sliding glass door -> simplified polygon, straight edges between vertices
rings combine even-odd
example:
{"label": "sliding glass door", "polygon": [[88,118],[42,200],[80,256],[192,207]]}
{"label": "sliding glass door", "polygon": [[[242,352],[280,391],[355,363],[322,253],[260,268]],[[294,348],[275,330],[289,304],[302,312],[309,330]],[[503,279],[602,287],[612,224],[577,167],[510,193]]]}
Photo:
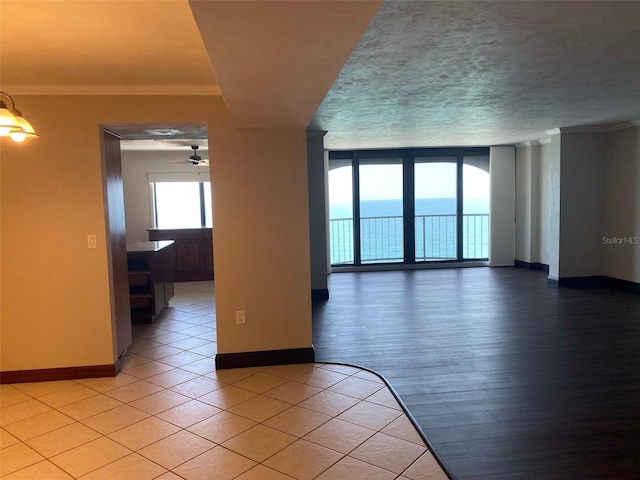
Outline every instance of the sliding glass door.
{"label": "sliding glass door", "polygon": [[415,261],[444,260],[457,260],[457,240],[458,236],[457,213],[457,157],[420,157],[415,159],[414,168],[415,236]]}
{"label": "sliding glass door", "polygon": [[489,194],[489,148],[447,149],[415,149],[351,151],[329,152],[330,245],[332,265],[363,265],[396,263],[411,264],[426,262],[458,261],[484,259],[488,258]]}
{"label": "sliding glass door", "polygon": [[489,196],[490,192],[489,157],[485,156],[465,156],[463,160],[463,194],[462,199],[464,216],[463,229],[463,259],[477,259],[488,258],[489,254]]}
{"label": "sliding glass door", "polygon": [[359,163],[359,216],[360,258],[362,264],[377,263],[402,262],[404,258],[403,186],[403,165],[402,158],[394,159],[362,159]]}
{"label": "sliding glass door", "polygon": [[354,231],[353,172],[351,159],[334,159],[329,164],[328,180],[329,194],[329,226],[330,260],[333,265],[353,265],[355,257],[354,246]]}

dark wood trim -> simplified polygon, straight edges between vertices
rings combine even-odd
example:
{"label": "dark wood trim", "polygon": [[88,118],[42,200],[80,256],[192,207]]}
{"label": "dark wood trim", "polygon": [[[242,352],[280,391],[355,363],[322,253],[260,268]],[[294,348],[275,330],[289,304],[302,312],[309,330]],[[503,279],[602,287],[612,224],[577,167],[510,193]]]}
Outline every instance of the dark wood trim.
{"label": "dark wood trim", "polygon": [[580,288],[596,288],[604,286],[605,278],[604,276],[585,276],[581,277],[563,277],[559,278],[557,284],[559,287]]}
{"label": "dark wood trim", "polygon": [[216,369],[225,369],[250,367],[292,364],[303,363],[313,363],[315,360],[315,354],[313,346],[308,348],[288,349],[267,351],[247,352],[220,354],[216,354]]}
{"label": "dark wood trim", "polygon": [[515,259],[514,262],[514,266],[517,268],[525,268],[525,269],[542,271],[548,273],[549,273],[549,265],[541,263],[535,262],[527,262]]}
{"label": "dark wood trim", "polygon": [[532,263],[530,269],[535,270],[542,271],[548,274],[549,272],[549,265],[541,263]]}
{"label": "dark wood trim", "polygon": [[312,289],[311,295],[312,301],[324,301],[329,299],[329,290],[326,288],[322,289]]}
{"label": "dark wood trim", "polygon": [[556,279],[548,278],[548,284],[553,286],[575,288],[597,288],[606,287],[622,291],[634,293],[640,293],[640,283],[625,280],[607,276],[586,276],[584,277],[567,277]]}
{"label": "dark wood trim", "polygon": [[604,276],[604,282],[607,287],[613,288],[618,290],[630,292],[635,293],[640,293],[640,283],[630,281],[616,278],[612,277]]}
{"label": "dark wood trim", "polygon": [[110,376],[115,376],[120,373],[122,366],[122,359],[127,352],[128,352],[128,348],[116,361],[114,365],[114,371],[113,375],[107,375]]}
{"label": "dark wood trim", "polygon": [[116,339],[116,348],[118,357],[132,344],[132,335],[128,275],[127,271],[126,230],[122,173],[122,164],[120,144],[120,137],[103,128],[101,145],[102,155],[103,192],[107,235],[107,243],[109,247],[110,266],[109,271],[109,285],[113,300],[112,313],[115,319],[112,332]]}
{"label": "dark wood trim", "polygon": [[11,371],[6,371],[0,372],[0,384],[24,383],[49,381],[70,380],[87,378],[114,377],[120,372],[121,365],[120,359],[112,365],[101,365],[72,367]]}
{"label": "dark wood trim", "polygon": [[130,313],[131,323],[136,324],[150,324],[169,303],[174,294],[173,276],[174,272],[174,257],[175,241],[147,242],[136,242],[127,246],[130,305],[131,309]]}

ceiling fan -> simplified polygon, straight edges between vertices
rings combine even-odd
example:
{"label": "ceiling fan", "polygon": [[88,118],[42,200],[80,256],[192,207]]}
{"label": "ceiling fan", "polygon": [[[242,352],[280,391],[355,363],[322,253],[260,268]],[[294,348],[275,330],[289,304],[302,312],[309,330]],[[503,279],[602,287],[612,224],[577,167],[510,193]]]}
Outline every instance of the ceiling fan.
{"label": "ceiling fan", "polygon": [[186,159],[182,160],[169,160],[165,163],[189,164],[196,166],[209,166],[209,162],[208,159],[203,159],[198,153],[199,146],[195,145],[191,145],[191,149],[193,150],[193,154]]}

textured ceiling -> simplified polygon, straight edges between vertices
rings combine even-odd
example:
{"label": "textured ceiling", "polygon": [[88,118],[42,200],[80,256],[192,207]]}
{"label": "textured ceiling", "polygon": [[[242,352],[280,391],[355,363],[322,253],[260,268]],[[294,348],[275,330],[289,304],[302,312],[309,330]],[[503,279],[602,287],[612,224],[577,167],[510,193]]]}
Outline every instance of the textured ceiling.
{"label": "textured ceiling", "polygon": [[315,115],[311,126],[328,131],[324,144],[332,148],[510,144],[546,137],[545,131],[557,128],[623,122],[640,118],[640,2],[483,2],[388,1],[383,4]]}
{"label": "textured ceiling", "polygon": [[195,145],[201,155],[208,155],[208,143],[207,126],[203,124],[103,124],[104,128],[120,137],[122,151],[142,151],[155,152],[168,151],[175,152],[180,155],[184,154],[185,158],[192,154],[191,147]]}
{"label": "textured ceiling", "polygon": [[[333,148],[508,144],[544,138],[551,129],[627,122],[640,119],[640,1],[521,2],[386,0],[379,9],[379,1],[293,1],[289,2],[94,0],[0,0],[0,86],[12,94],[204,94],[221,94],[238,126],[298,126],[310,121],[310,127],[327,131],[325,146]],[[124,126],[116,126],[126,138],[152,138]],[[201,138],[202,131],[177,137],[175,142]]]}

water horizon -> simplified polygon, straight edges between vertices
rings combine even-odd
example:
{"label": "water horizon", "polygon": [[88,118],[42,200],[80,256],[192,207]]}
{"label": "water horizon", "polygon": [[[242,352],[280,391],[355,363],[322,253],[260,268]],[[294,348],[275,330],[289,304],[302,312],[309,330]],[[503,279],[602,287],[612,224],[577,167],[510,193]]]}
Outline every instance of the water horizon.
{"label": "water horizon", "polygon": [[[403,261],[404,249],[402,200],[367,200],[360,203],[361,257],[363,263],[386,263]],[[457,245],[456,198],[429,198],[415,200],[415,261],[457,259]],[[489,201],[484,199],[473,199],[464,201],[463,210],[463,258],[488,258],[488,245],[489,227],[488,223]],[[330,203],[330,220],[331,264],[353,264],[353,211],[351,203]]]}

